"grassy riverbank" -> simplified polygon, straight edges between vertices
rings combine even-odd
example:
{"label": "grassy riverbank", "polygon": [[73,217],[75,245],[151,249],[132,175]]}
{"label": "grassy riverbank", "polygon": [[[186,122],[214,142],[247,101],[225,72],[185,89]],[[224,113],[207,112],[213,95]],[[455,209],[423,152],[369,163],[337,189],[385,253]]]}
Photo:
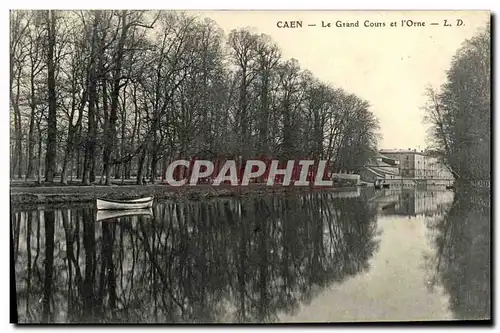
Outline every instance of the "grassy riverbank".
{"label": "grassy riverbank", "polygon": [[258,195],[289,192],[334,191],[356,191],[357,187],[337,187],[323,188],[301,187],[266,186],[265,184],[253,184],[243,187],[233,187],[229,185],[214,186],[208,185],[187,186],[175,187],[163,184],[151,184],[147,185],[119,185],[103,186],[99,185],[83,186],[59,186],[55,185],[47,186],[21,186],[11,185],[10,192],[11,203],[14,205],[58,203],[79,202],[90,202],[99,197],[118,199],[132,198],[152,195],[156,198],[161,199],[179,199],[183,198],[191,200],[198,200],[216,197],[231,197],[249,195]]}

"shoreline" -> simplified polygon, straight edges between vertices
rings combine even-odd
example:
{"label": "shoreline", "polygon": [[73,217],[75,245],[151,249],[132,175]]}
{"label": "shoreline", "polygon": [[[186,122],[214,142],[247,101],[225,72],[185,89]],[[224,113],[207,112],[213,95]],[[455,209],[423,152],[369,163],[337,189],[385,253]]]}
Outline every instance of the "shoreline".
{"label": "shoreline", "polygon": [[269,186],[265,184],[253,184],[244,187],[227,185],[215,186],[207,185],[187,186],[175,187],[162,184],[152,184],[148,185],[114,185],[108,186],[102,185],[80,186],[52,186],[22,187],[10,186],[10,202],[12,206],[39,204],[84,203],[93,201],[97,198],[122,199],[134,197],[153,196],[157,199],[177,199],[200,200],[221,197],[236,197],[254,195],[259,195],[278,194],[290,192],[295,193],[305,193],[322,191],[335,192],[346,192],[357,191],[359,187],[355,186],[314,187],[308,186],[283,186],[279,185]]}

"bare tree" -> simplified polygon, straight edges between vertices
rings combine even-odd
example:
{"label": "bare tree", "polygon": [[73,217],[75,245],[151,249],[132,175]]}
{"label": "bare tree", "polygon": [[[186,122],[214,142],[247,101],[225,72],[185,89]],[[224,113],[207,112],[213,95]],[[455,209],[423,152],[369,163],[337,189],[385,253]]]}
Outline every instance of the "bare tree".
{"label": "bare tree", "polygon": [[32,178],[36,168],[40,173],[45,165],[45,180],[51,182],[60,169],[61,183],[66,184],[75,171],[82,184],[89,185],[101,174],[99,182],[110,185],[113,179],[135,178],[139,184],[145,175],[154,183],[160,172],[164,174],[169,161],[173,159],[199,157],[213,159],[223,156],[233,158],[261,155],[283,159],[302,157],[327,158],[337,170],[357,168],[376,146],[378,125],[366,102],[353,95],[318,80],[295,60],[283,59],[278,46],[268,36],[256,34],[249,29],[232,30],[227,37],[214,21],[175,11],[16,11],[11,13],[11,95],[13,175],[22,176],[26,165],[25,179]]}
{"label": "bare tree", "polygon": [[440,92],[428,87],[426,93],[429,100],[424,107],[425,119],[430,125],[430,137],[436,150],[451,169],[455,177],[465,181],[474,180],[484,180],[490,178],[490,137],[491,133],[490,122],[491,117],[490,92],[490,27],[488,26],[485,31],[466,41],[456,54],[447,73],[447,80],[441,87]]}
{"label": "bare tree", "polygon": [[48,128],[45,170],[45,181],[49,182],[53,182],[56,171],[57,145],[57,122],[56,124],[57,110],[55,72],[56,62],[55,64],[56,48],[56,24],[57,16],[56,12],[49,10],[47,13],[47,79],[48,101]]}

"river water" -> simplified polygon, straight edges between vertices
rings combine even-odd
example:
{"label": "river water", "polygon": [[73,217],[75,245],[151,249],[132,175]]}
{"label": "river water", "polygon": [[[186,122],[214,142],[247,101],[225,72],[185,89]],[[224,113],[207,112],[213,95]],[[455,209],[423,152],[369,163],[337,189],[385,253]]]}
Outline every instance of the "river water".
{"label": "river water", "polygon": [[387,190],[360,189],[347,194],[329,193],[290,194],[204,201],[156,201],[153,210],[134,212],[126,217],[97,213],[92,205],[76,205],[64,207],[16,207],[11,212],[18,317],[20,323],[229,323],[396,321],[475,319],[490,319],[490,211],[488,194],[455,194],[451,191]]}

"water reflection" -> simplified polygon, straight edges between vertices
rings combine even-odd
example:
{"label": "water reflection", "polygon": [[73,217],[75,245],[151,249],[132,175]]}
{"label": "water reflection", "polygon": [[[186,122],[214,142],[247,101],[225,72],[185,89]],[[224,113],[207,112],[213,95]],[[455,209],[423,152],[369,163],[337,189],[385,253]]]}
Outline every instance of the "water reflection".
{"label": "water reflection", "polygon": [[455,195],[451,191],[383,190],[364,189],[354,195],[319,193],[198,201],[159,202],[150,210],[135,212],[97,212],[89,205],[62,209],[16,210],[11,213],[19,322],[114,322],[127,323],[320,321],[325,322],[345,321],[479,319],[490,318],[490,193],[464,191]]}
{"label": "water reflection", "polygon": [[464,189],[456,194],[450,191],[441,191],[387,190],[379,197],[373,200],[378,203],[379,216],[405,216],[409,218],[414,217],[425,216],[427,233],[430,237],[430,247],[432,251],[427,251],[424,256],[430,277],[428,285],[431,292],[443,289],[448,298],[448,305],[452,319],[489,319],[491,315],[490,282],[490,192],[482,190]]}
{"label": "water reflection", "polygon": [[442,286],[449,295],[449,306],[456,319],[491,319],[490,263],[490,223],[491,219],[490,210],[490,192],[469,190],[457,194],[447,214],[438,218],[429,221],[429,227],[432,232],[435,251],[433,256],[428,257],[429,263],[435,273],[432,280],[431,288]]}
{"label": "water reflection", "polygon": [[162,322],[273,322],[282,313],[293,315],[300,307],[306,305],[327,286],[369,270],[369,260],[377,250],[376,209],[364,196],[345,198],[323,193],[313,193],[306,195],[294,195],[245,198],[241,200],[218,200],[203,202],[159,202],[153,209],[153,216],[143,215],[109,217],[98,223],[93,208],[29,210],[13,212],[14,250],[19,322]]}
{"label": "water reflection", "polygon": [[152,208],[147,208],[143,209],[139,209],[121,210],[97,210],[96,215],[96,222],[108,220],[119,221],[119,218],[130,216],[136,216],[140,215],[152,217],[153,216],[153,212]]}
{"label": "water reflection", "polygon": [[372,197],[370,201],[376,203],[379,211],[381,215],[391,216],[392,215],[398,216],[415,217],[422,215],[430,217],[432,216],[445,214],[449,209],[454,196],[453,191],[431,191],[408,189],[384,189]]}
{"label": "water reflection", "polygon": [[369,189],[361,195],[367,198],[368,205],[377,211],[377,240],[379,245],[375,254],[369,258],[369,270],[353,275],[339,284],[332,284],[326,288],[312,300],[311,304],[303,305],[297,313],[292,315],[281,315],[280,322],[342,322],[373,321],[419,321],[456,319],[455,315],[449,308],[448,293],[439,285],[432,290],[428,287],[430,275],[436,275],[436,269],[427,263],[428,254],[435,252],[431,233],[427,225],[426,220],[442,218],[447,214],[453,201],[453,191],[425,191],[406,189],[386,189],[379,191]]}

